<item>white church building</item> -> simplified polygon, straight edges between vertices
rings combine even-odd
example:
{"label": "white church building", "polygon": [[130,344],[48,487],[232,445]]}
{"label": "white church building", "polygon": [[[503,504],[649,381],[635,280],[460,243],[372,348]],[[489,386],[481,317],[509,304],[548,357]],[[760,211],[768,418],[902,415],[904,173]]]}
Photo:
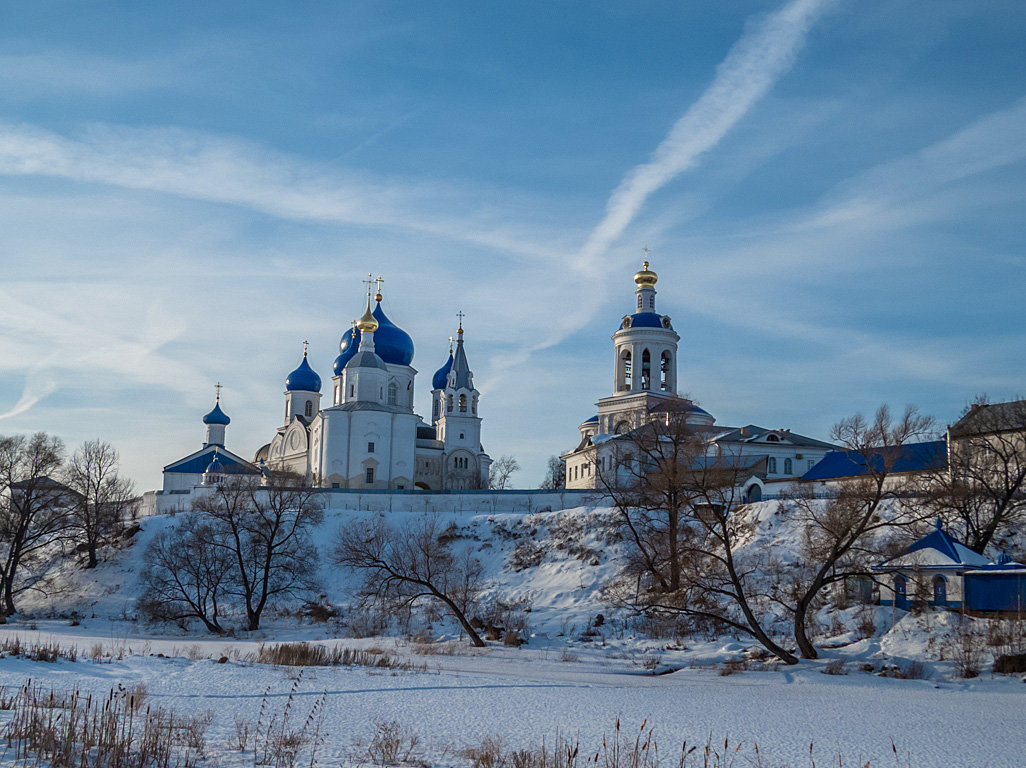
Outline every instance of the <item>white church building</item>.
{"label": "white church building", "polygon": [[229,420],[220,407],[220,396],[214,410],[203,419],[208,428],[207,441],[200,451],[164,467],[164,491],[183,491],[223,474],[287,470],[303,476],[315,487],[380,491],[395,490],[469,490],[487,488],[491,460],[481,444],[480,392],[475,388],[466,352],[462,318],[447,361],[432,376],[432,415],[430,424],[413,411],[417,371],[412,366],[414,350],[413,339],[386,316],[382,308],[381,277],[374,298],[369,280],[365,313],[342,336],[339,355],[335,360],[327,404],[322,402],[322,380],[309,363],[306,348],[301,363],[285,381],[284,418],[270,442],[259,449],[251,463],[224,448],[224,432]]}
{"label": "white church building", "polygon": [[618,452],[631,433],[663,412],[686,412],[685,421],[707,440],[709,456],[729,455],[745,465],[744,498],[748,501],[760,500],[769,489],[780,489],[795,481],[837,446],[783,429],[770,429],[750,424],[742,427],[718,426],[712,414],[678,394],[677,359],[680,337],[673,327],[671,318],[656,311],[656,286],[658,277],[645,260],[642,270],[634,275],[635,289],[634,312],[622,317],[619,328],[613,333],[613,393],[596,401],[598,412],[579,426],[580,440],[576,448],[565,455],[567,489],[595,489],[600,487],[600,472],[613,469]]}

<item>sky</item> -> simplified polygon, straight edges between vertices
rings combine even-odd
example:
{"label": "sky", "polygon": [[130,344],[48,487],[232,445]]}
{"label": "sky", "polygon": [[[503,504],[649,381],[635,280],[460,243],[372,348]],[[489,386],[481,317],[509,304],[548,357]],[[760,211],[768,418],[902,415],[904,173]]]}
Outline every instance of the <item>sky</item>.
{"label": "sky", "polygon": [[948,424],[977,393],[1002,400],[1026,393],[1026,6],[1017,0],[694,0],[690,2],[411,2],[88,3],[0,1],[0,434],[49,430],[73,447],[95,437],[114,443],[139,491],[160,487],[160,468],[200,447],[216,381],[222,383],[230,450],[249,458],[281,426],[285,377],[301,360],[304,339],[327,391],[340,336],[363,311],[365,275],[382,275],[385,311],[414,338],[418,413],[430,415],[430,375],[445,362],[459,311],[465,312],[466,348],[481,397],[484,448],[519,459],[518,487],[538,485],[548,457],[576,446],[579,425],[613,389],[611,334],[633,306],[633,281],[645,246],[659,279],[657,305],[680,334],[678,377],[681,388],[724,424],[785,428],[822,439],[845,415],[910,404]]}

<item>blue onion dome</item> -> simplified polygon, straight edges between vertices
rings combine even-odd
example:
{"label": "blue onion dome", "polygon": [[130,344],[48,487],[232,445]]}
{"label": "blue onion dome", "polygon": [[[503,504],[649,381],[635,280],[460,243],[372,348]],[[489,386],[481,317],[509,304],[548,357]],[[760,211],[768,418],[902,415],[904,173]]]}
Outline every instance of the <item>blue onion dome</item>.
{"label": "blue onion dome", "polygon": [[230,418],[221,410],[218,399],[213,409],[203,417],[203,423],[207,425],[228,425],[230,422]]}
{"label": "blue onion dome", "polygon": [[446,363],[434,373],[432,380],[432,389],[439,390],[445,389],[448,375],[454,363],[454,358],[451,350]]}
{"label": "blue onion dome", "polygon": [[374,343],[375,351],[383,361],[390,364],[405,365],[411,365],[414,355],[414,345],[412,339],[407,333],[390,321],[383,311],[379,300],[372,314],[378,323],[378,327],[374,334]]}
{"label": "blue onion dome", "polygon": [[339,376],[349,360],[358,352],[361,335],[360,331],[354,325],[343,334],[340,341],[340,354],[336,359],[333,366],[334,375]]}
{"label": "blue onion dome", "polygon": [[321,388],[321,380],[318,374],[310,367],[306,354],[304,352],[304,357],[299,367],[289,374],[286,380],[286,391],[320,392]]}

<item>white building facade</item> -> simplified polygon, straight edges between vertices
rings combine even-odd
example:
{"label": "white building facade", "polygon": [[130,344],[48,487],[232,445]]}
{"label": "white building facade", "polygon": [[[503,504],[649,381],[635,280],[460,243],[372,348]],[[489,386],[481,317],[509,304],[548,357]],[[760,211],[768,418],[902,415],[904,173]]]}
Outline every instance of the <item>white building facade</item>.
{"label": "white building facade", "polygon": [[719,427],[712,415],[692,401],[678,395],[677,365],[679,336],[673,327],[671,318],[656,311],[656,285],[659,278],[646,261],[641,271],[635,274],[635,312],[624,316],[613,336],[613,393],[596,401],[598,412],[579,426],[580,441],[577,447],[563,457],[566,463],[566,488],[571,489],[593,489],[599,487],[599,473],[611,468],[631,432],[667,412],[684,413],[685,422],[708,440],[710,456],[732,456],[749,469],[743,493],[746,500],[759,500],[770,487],[778,490],[799,478],[836,446],[783,429],[768,429],[754,425],[742,427]]}

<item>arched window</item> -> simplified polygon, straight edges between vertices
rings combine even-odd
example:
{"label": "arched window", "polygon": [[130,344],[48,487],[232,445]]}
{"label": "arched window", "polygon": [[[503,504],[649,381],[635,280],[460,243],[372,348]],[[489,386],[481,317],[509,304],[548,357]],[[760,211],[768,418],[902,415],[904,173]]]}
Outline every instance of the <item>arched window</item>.
{"label": "arched window", "polygon": [[632,389],[632,367],[631,352],[625,349],[621,356],[621,378],[620,391],[626,391]]}
{"label": "arched window", "polygon": [[452,394],[447,396],[447,412],[451,413],[453,411],[454,399]]}
{"label": "arched window", "polygon": [[671,356],[669,351],[664,351],[661,356],[660,363],[660,383],[662,391],[668,391],[672,389],[672,384],[670,375],[671,367]]}
{"label": "arched window", "polygon": [[902,609],[908,608],[907,589],[907,581],[905,577],[899,573],[894,576],[894,593],[895,597],[894,602],[895,606]]}
{"label": "arched window", "polygon": [[305,415],[307,418],[311,418],[313,414],[313,402],[308,400],[305,405]]}
{"label": "arched window", "polygon": [[768,458],[767,471],[768,474],[777,474],[777,461],[775,457]]}
{"label": "arched window", "polygon": [[467,412],[467,398],[465,394],[459,394],[459,410],[462,414]]}
{"label": "arched window", "polygon": [[387,404],[391,406],[397,406],[398,389],[398,385],[394,382],[390,382],[388,385],[388,395]]}
{"label": "arched window", "polygon": [[760,485],[754,484],[746,491],[746,499],[748,503],[761,502],[762,496]]}
{"label": "arched window", "polygon": [[651,356],[648,349],[644,349],[642,357],[641,382],[641,388],[648,391],[651,387]]}
{"label": "arched window", "polygon": [[933,591],[933,603],[937,606],[947,606],[946,587],[946,579],[940,575],[936,575],[933,579],[932,583]]}
{"label": "arched window", "polygon": [[784,463],[784,475],[791,475],[793,472],[793,466],[791,458],[785,458]]}

